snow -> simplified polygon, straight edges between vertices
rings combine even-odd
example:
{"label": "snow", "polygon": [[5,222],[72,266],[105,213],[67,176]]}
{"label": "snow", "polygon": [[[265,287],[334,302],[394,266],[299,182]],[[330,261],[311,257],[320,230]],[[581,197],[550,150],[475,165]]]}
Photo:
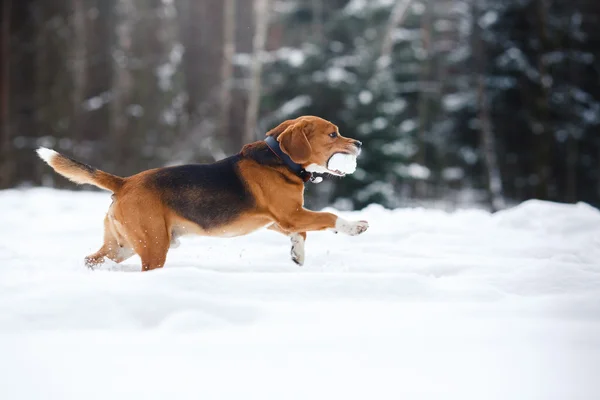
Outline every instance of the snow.
{"label": "snow", "polygon": [[158,79],[159,87],[164,91],[168,91],[173,89],[173,79],[181,63],[183,57],[184,49],[183,45],[180,43],[175,43],[172,47],[166,62],[160,65],[155,69],[155,73]]}
{"label": "snow", "polygon": [[357,158],[355,154],[335,153],[329,160],[327,164],[327,168],[332,171],[339,171],[345,174],[351,174],[355,172],[357,167]]}
{"label": "snow", "polygon": [[312,101],[311,97],[306,95],[302,95],[294,98],[284,103],[274,114],[278,116],[279,119],[290,118],[295,117],[301,110],[311,105]]}
{"label": "snow", "polygon": [[373,99],[373,95],[370,91],[366,90],[362,90],[358,95],[359,101],[362,105],[367,105],[371,103]]}
{"label": "snow", "polygon": [[511,68],[521,72],[525,74],[529,79],[534,81],[538,79],[539,73],[531,64],[528,60],[525,54],[520,49],[515,47],[511,47],[504,52],[497,60],[497,65],[502,68]]}
{"label": "snow", "polygon": [[330,66],[326,71],[326,79],[330,82],[334,84],[344,82],[351,83],[355,83],[356,79],[355,75],[348,71],[343,68],[335,66]]}
{"label": "snow", "polygon": [[400,28],[396,28],[393,32],[392,36],[395,42],[399,42],[408,41],[418,40],[420,37],[420,33],[418,30],[414,29]]}
{"label": "snow", "polygon": [[490,26],[497,22],[498,18],[498,12],[494,10],[490,10],[485,13],[479,20],[479,25],[480,25],[482,29],[486,29],[490,28]]}
{"label": "snow", "polygon": [[350,0],[346,6],[345,5],[344,12],[348,15],[357,15],[362,14],[370,8],[374,9],[390,7],[394,4],[394,0]]}
{"label": "snow", "polygon": [[374,119],[372,123],[374,129],[377,130],[382,130],[388,127],[388,121],[386,118],[382,117],[378,117]]}
{"label": "snow", "polygon": [[460,110],[464,108],[474,101],[474,94],[471,92],[467,92],[465,93],[454,93],[445,95],[442,99],[444,109],[449,112],[455,112]]}
{"label": "snow", "polygon": [[405,120],[401,123],[400,128],[403,131],[401,132],[407,133],[417,128],[417,124],[414,120],[410,119],[406,119],[408,120]]}
{"label": "snow", "polygon": [[426,6],[421,2],[414,2],[412,5],[412,12],[416,15],[422,15],[424,12],[426,8]]}
{"label": "snow", "polygon": [[458,181],[464,178],[465,174],[464,170],[462,168],[458,167],[449,167],[443,169],[442,174],[443,179],[447,181]]}
{"label": "snow", "polygon": [[600,368],[600,212],[585,204],[563,205],[533,200],[495,214],[473,209],[451,213],[418,207],[390,211],[374,205],[361,211],[339,213],[351,220],[368,220],[371,228],[361,236],[351,237],[325,232],[308,234],[305,267],[299,268],[289,260],[290,240],[269,230],[234,239],[184,238],[180,248],[170,251],[166,268],[141,274],[138,258],[90,271],[83,266],[83,257],[99,248],[103,215],[111,200],[108,193],[36,189],[0,191],[0,399],[199,399],[333,399],[567,399],[590,400],[600,398],[597,373]]}
{"label": "snow", "polygon": [[137,118],[141,118],[144,114],[144,108],[139,104],[132,104],[127,107],[127,111],[129,115],[130,115]]}
{"label": "snow", "polygon": [[404,140],[400,139],[389,143],[384,146],[383,145],[381,150],[383,154],[390,156],[400,156],[406,158],[412,157],[417,153],[418,149],[416,145],[408,140]]}
{"label": "snow", "polygon": [[398,114],[404,111],[408,105],[407,101],[401,98],[397,98],[392,101],[381,103],[378,106],[379,110],[384,113],[393,115]]}
{"label": "snow", "polygon": [[99,109],[110,102],[112,96],[109,92],[105,92],[100,95],[89,98],[83,102],[83,108],[88,111],[94,111]]}
{"label": "snow", "polygon": [[297,68],[303,65],[305,61],[306,56],[302,50],[286,47],[284,47],[277,50],[276,54],[278,59],[282,60],[286,60],[291,66]]}
{"label": "snow", "polygon": [[419,180],[424,180],[428,179],[431,175],[430,169],[425,166],[416,163],[412,163],[409,165],[401,165],[396,168],[397,171],[400,176],[408,177]]}

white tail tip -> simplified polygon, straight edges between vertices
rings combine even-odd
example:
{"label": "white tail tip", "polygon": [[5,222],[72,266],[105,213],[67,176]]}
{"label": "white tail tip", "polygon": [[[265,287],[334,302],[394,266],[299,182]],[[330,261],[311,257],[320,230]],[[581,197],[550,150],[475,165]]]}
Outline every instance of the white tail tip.
{"label": "white tail tip", "polygon": [[37,149],[37,153],[41,159],[45,161],[46,163],[50,164],[53,158],[57,156],[59,154],[55,151],[44,147],[41,147]]}

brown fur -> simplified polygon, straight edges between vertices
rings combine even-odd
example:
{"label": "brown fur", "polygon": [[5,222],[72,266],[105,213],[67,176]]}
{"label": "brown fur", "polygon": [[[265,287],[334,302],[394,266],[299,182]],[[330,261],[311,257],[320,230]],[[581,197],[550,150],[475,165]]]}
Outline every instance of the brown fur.
{"label": "brown fur", "polygon": [[123,178],[95,169],[87,165],[61,155],[62,156],[52,158],[48,163],[56,172],[66,177],[75,183],[80,184],[92,184],[101,188],[114,192],[118,191],[122,186],[124,182]]}
{"label": "brown fur", "polygon": [[[206,180],[213,186],[187,189],[175,183],[164,184],[158,177],[167,174],[165,179],[178,179],[182,175],[163,168],[148,170],[126,178],[118,177],[96,169],[56,153],[51,157],[43,157],[56,172],[77,183],[92,184],[114,192],[113,201],[104,219],[104,243],[98,251],[86,258],[86,265],[92,267],[102,263],[105,257],[119,263],[138,253],[141,259],[143,271],[163,267],[169,247],[177,242],[177,237],[188,234],[222,237],[241,236],[265,227],[289,236],[298,232],[305,240],[307,231],[336,229],[338,217],[331,213],[309,211],[303,207],[304,182],[285,166],[279,163],[266,164],[251,155],[258,151],[266,151],[262,141],[244,146],[238,157],[222,168],[232,168],[243,184],[244,192],[248,199],[231,205],[234,213],[230,215],[219,214],[219,223],[208,223],[203,226],[182,216],[182,210],[170,204],[164,199],[182,198],[185,190],[201,190],[197,196],[189,192],[187,196],[197,201],[200,211],[210,214],[212,210],[201,208],[210,203],[211,196],[221,196],[221,190],[239,190],[235,186],[238,182],[231,182],[231,188],[214,189],[215,182]],[[307,116],[285,122],[266,134],[279,140],[281,149],[296,162],[306,166],[312,164],[325,165],[333,153],[356,151],[355,141],[341,136],[331,139],[330,134],[339,130],[334,124],[317,117]],[[358,234],[366,230],[366,226],[349,233]]]}

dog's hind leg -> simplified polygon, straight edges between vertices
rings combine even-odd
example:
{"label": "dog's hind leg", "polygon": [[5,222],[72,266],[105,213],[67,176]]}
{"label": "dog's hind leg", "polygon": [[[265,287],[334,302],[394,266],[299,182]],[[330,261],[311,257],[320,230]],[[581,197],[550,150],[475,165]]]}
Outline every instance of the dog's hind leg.
{"label": "dog's hind leg", "polygon": [[128,224],[123,226],[127,235],[127,239],[135,251],[141,259],[142,265],[142,271],[147,271],[163,267],[165,263],[167,254],[171,243],[171,232],[161,215],[151,215],[149,212],[143,215],[131,215],[132,220],[137,222],[134,224]]}
{"label": "dog's hind leg", "polygon": [[165,263],[167,254],[170,246],[170,239],[166,229],[159,231],[148,230],[147,234],[135,237],[137,238],[132,241],[136,252],[140,257],[142,262],[142,271],[147,271],[163,267]]}
{"label": "dog's hind leg", "polygon": [[304,264],[305,250],[306,232],[294,233],[284,231],[279,225],[273,223],[268,229],[278,232],[290,237],[291,243],[291,249],[290,253],[292,261],[301,267]]}
{"label": "dog's hind leg", "polygon": [[94,267],[104,263],[104,258],[106,257],[117,263],[124,261],[134,255],[135,253],[131,247],[123,239],[119,240],[118,235],[112,222],[107,214],[104,221],[104,242],[101,248],[97,252],[85,257],[85,265],[90,268],[94,268]]}

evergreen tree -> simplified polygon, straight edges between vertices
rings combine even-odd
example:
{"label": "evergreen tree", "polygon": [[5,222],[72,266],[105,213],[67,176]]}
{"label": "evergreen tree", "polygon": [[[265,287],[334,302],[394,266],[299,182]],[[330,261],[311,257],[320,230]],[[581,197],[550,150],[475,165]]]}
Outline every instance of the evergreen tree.
{"label": "evergreen tree", "polygon": [[496,138],[506,154],[503,160],[504,175],[514,177],[505,184],[513,198],[533,197],[552,200],[575,200],[579,191],[587,192],[586,199],[593,202],[597,197],[583,182],[577,182],[576,176],[585,176],[591,167],[589,158],[581,156],[587,146],[593,148],[600,122],[600,90],[599,61],[590,45],[591,21],[584,27],[583,2],[568,3],[551,0],[514,0],[501,3],[485,1],[482,8],[488,11],[478,19],[484,28],[482,38],[485,42],[489,59],[486,82],[491,97]]}
{"label": "evergreen tree", "polygon": [[[393,31],[394,46],[389,60],[381,60],[381,43],[390,16],[391,6],[389,2],[369,2],[351,1],[333,15],[324,32],[328,42],[319,47],[309,42],[296,49],[279,49],[266,67],[265,82],[266,93],[263,100],[263,109],[271,111],[263,121],[263,125],[273,125],[283,120],[305,114],[314,114],[330,120],[339,126],[342,135],[361,140],[364,144],[357,171],[336,183],[330,200],[337,200],[337,207],[360,208],[374,202],[390,207],[400,206],[399,195],[407,180],[427,178],[429,171],[422,166],[413,163],[416,154],[415,137],[417,127],[415,101],[419,88],[417,83],[419,67],[418,58],[420,47],[418,40],[419,19],[413,8],[409,12],[402,28]],[[381,68],[377,61],[387,63],[387,67]]]}

